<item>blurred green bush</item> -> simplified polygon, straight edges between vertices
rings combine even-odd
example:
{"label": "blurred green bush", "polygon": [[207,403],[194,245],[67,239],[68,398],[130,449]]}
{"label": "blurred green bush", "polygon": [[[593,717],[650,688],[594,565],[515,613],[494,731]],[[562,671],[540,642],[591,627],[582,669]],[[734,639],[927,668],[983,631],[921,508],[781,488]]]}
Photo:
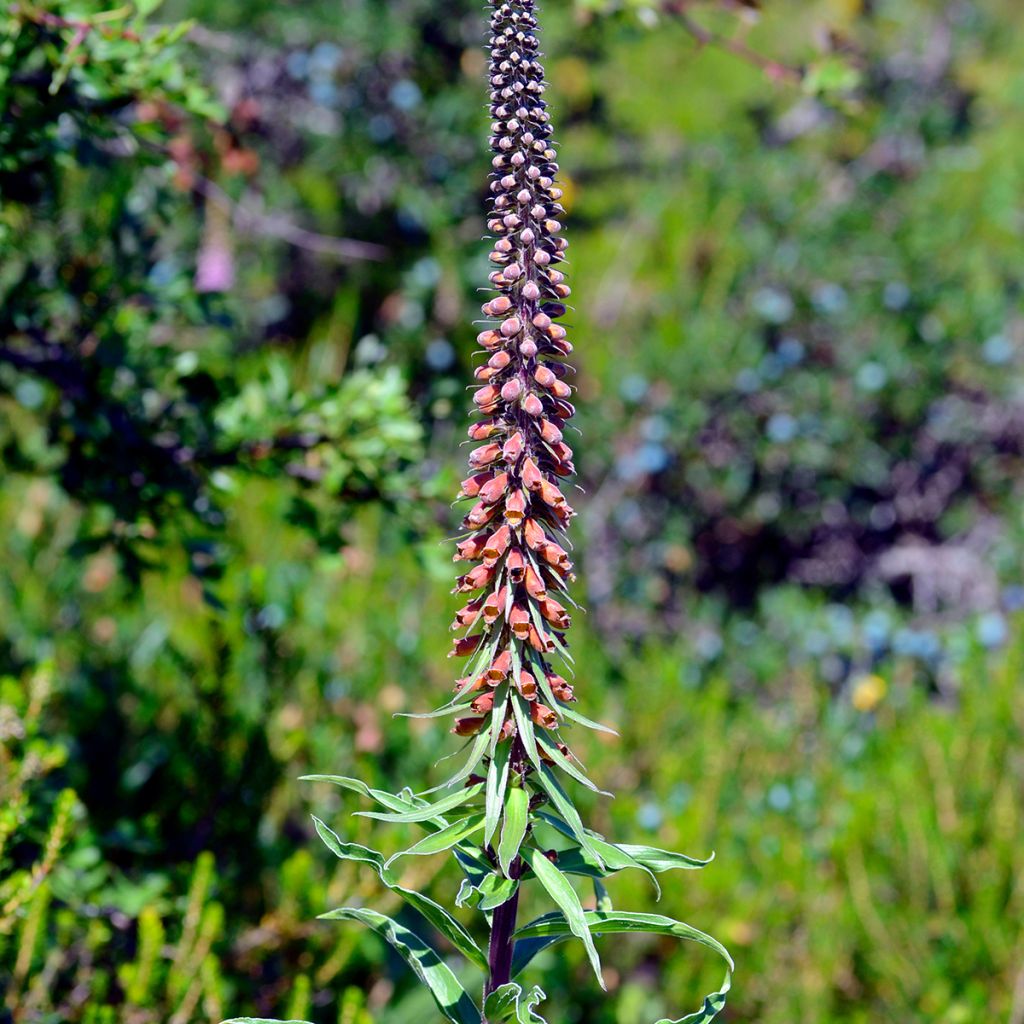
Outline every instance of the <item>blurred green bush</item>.
{"label": "blurred green bush", "polygon": [[[5,11],[0,80],[0,537],[0,792],[0,968],[7,1019],[22,1022],[200,1022],[236,1012],[379,1024],[425,1018],[398,967],[370,937],[312,920],[326,907],[371,897],[371,879],[321,859],[308,824],[311,808],[358,841],[339,794],[299,788],[299,773],[340,770],[377,782],[430,773],[445,739],[439,725],[391,720],[393,711],[427,708],[452,684],[445,663],[450,515],[436,496],[452,494],[483,252],[479,10],[466,2],[167,3],[160,18],[197,17],[188,45],[131,11],[53,1]],[[1017,1020],[1022,1012],[1020,668],[1020,211],[1021,40],[1011,2],[769,3],[754,27],[698,4],[694,15],[781,61],[809,66],[803,87],[774,82],[714,45],[697,51],[682,25],[650,4],[552,6],[547,47],[570,209],[583,442],[583,580],[592,614],[578,654],[586,710],[624,724],[620,743],[586,750],[591,772],[625,795],[591,812],[609,831],[646,830],[661,845],[719,852],[701,878],[666,893],[664,911],[722,932],[741,964],[729,1012],[738,1021]],[[615,950],[608,1002],[582,1003],[581,962],[548,960],[541,983],[573,1021],[637,1024],[689,999],[713,965],[627,941]],[[30,679],[52,680],[49,700],[33,703]]]}

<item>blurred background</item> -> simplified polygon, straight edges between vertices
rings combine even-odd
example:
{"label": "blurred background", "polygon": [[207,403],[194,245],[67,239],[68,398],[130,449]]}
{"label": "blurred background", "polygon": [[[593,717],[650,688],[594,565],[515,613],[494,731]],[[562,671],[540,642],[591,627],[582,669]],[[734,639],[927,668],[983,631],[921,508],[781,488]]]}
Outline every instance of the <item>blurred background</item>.
{"label": "blurred background", "polygon": [[[391,717],[433,707],[450,688],[451,497],[461,476],[478,288],[486,279],[484,33],[479,0],[178,0],[129,6],[20,0],[0,14],[0,979],[4,1022],[195,1024],[243,1013],[346,1024],[433,1020],[397,961],[372,934],[314,917],[344,902],[389,906],[371,874],[336,864],[311,831],[313,811],[354,842],[372,836],[354,798],[295,780],[306,772],[339,772],[391,789],[436,783],[446,725]],[[739,962],[728,1022],[1024,1022],[1024,579],[1024,316],[1024,40],[1013,0],[772,0],[739,2],[547,0],[545,47],[567,199],[579,396],[578,599],[589,608],[574,630],[581,708],[620,727],[619,741],[581,734],[574,742],[613,801],[578,794],[594,826],[614,837],[718,857],[708,869],[671,882],[658,909],[721,937]],[[555,1021],[638,1024],[692,1010],[719,970],[697,951],[631,938],[606,951],[608,997],[587,982],[583,951],[566,946],[535,961]],[[407,877],[450,901],[455,879],[427,861]],[[649,886],[626,877],[612,891],[624,906],[653,908]],[[403,836],[374,828],[372,845],[397,849]]]}

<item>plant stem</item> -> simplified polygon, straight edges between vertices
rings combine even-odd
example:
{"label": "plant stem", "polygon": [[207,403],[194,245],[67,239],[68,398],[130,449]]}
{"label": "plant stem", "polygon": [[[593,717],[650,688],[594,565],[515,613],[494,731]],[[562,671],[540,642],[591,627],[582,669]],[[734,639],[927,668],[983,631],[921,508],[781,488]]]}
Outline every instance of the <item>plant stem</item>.
{"label": "plant stem", "polygon": [[[511,897],[496,909],[493,917],[488,956],[489,974],[484,990],[484,1001],[494,991],[510,981],[514,944],[513,935],[515,931],[520,890],[518,884]],[[513,740],[510,755],[510,772],[523,776],[527,773],[526,754],[520,736],[516,735]],[[518,878],[522,871],[522,860],[517,856],[511,866],[511,877]]]}
{"label": "plant stem", "polygon": [[511,980],[511,971],[513,952],[513,934],[515,930],[519,897],[518,887],[510,898],[496,909],[493,918],[489,950],[489,974],[484,993],[485,999],[491,993]]}

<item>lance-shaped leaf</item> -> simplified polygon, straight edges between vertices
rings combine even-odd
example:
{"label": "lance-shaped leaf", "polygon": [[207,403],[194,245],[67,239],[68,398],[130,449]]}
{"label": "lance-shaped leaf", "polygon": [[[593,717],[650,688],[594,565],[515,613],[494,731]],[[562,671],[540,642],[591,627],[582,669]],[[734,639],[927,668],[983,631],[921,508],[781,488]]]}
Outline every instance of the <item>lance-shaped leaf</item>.
{"label": "lance-shaped leaf", "polygon": [[399,823],[414,823],[428,821],[433,818],[442,816],[447,812],[465,804],[479,795],[484,787],[481,782],[472,786],[465,788],[442,799],[407,811],[383,812],[366,811],[356,812],[358,816]]}
{"label": "lance-shaped leaf", "polygon": [[564,705],[559,706],[560,713],[566,718],[584,726],[584,727],[618,737],[620,734],[614,729],[609,726],[599,723],[588,718],[572,708]]}
{"label": "lance-shaped leaf", "polygon": [[635,861],[654,872],[660,873],[678,869],[694,870],[706,867],[714,858],[714,852],[706,859],[695,858],[679,853],[641,845],[627,844],[615,844],[619,850],[632,857]]}
{"label": "lance-shaped leaf", "polygon": [[299,781],[327,782],[369,798],[393,812],[399,812],[412,811],[425,803],[414,798],[410,799],[370,787],[361,780],[348,777],[333,775],[316,774],[312,775],[299,776]]}
{"label": "lance-shaped leaf", "polygon": [[[705,997],[701,1010],[675,1020],[661,1019],[656,1024],[707,1024],[722,1010],[731,984],[731,974],[734,964],[726,948],[714,938],[689,925],[660,915],[626,912],[586,911],[584,917],[589,928],[596,935],[631,933],[665,935],[702,944],[718,953],[727,963],[728,967],[722,987]],[[516,931],[512,971],[513,976],[522,971],[539,951],[555,943],[566,940],[574,934],[561,914],[549,913]]]}
{"label": "lance-shaped leaf", "polygon": [[471,700],[462,704],[449,704],[429,712],[412,713],[410,712],[395,712],[393,717],[398,717],[421,720],[442,718],[469,711],[471,707]]}
{"label": "lance-shaped leaf", "polygon": [[518,853],[526,833],[529,814],[529,794],[523,786],[510,788],[507,793],[501,835],[497,851],[499,862],[503,873],[509,877],[512,864]]}
{"label": "lance-shaped leaf", "polygon": [[344,843],[327,825],[314,816],[313,820],[318,834],[327,847],[340,859],[369,864],[376,872],[382,883],[397,894],[418,912],[443,935],[472,963],[484,971],[488,969],[486,956],[463,926],[442,907],[424,894],[401,886],[392,872],[387,869],[383,855],[377,851],[355,844]]}
{"label": "lance-shaped leaf", "polygon": [[486,812],[484,842],[485,846],[489,845],[501,819],[501,813],[510,772],[510,746],[506,744],[498,747],[493,756],[489,765],[486,786],[485,808]]}
{"label": "lance-shaped leaf", "polygon": [[542,885],[561,910],[562,914],[556,915],[561,922],[563,927],[583,941],[590,963],[603,990],[605,986],[601,972],[600,963],[579,897],[566,877],[549,861],[544,853],[536,848],[530,847],[522,850],[522,855]]}
{"label": "lance-shaped leaf", "polygon": [[585,775],[583,771],[559,750],[558,744],[542,733],[537,738],[545,753],[556,765],[578,782],[594,792],[606,796],[613,796],[609,792],[602,790]]}
{"label": "lance-shaped leaf", "polygon": [[384,867],[389,867],[394,861],[403,856],[426,856],[449,850],[483,827],[485,817],[481,814],[476,814],[455,822],[415,843],[412,847],[397,852],[388,859]]}
{"label": "lance-shaped leaf", "polygon": [[513,982],[501,986],[487,997],[484,1007],[484,1016],[489,1024],[504,1024],[504,1022],[515,1022],[515,1024],[546,1024],[545,1020],[534,1011],[535,1007],[546,998],[545,993],[538,986],[534,986],[529,992],[525,992],[519,984]]}
{"label": "lance-shaped leaf", "polygon": [[403,957],[419,979],[429,990],[443,1016],[453,1024],[480,1024],[481,1018],[480,1010],[463,988],[452,971],[420,936],[386,916],[365,908],[340,908],[319,916],[329,920],[355,920],[367,925],[384,938]]}
{"label": "lance-shaped leaf", "polygon": [[583,824],[578,811],[547,764],[543,765],[540,772],[540,783],[571,832],[572,837],[598,867],[604,868],[604,861]]}
{"label": "lance-shaped leaf", "polygon": [[482,760],[488,743],[488,734],[483,731],[475,736],[470,746],[470,753],[467,759],[456,773],[444,782],[419,794],[422,796],[450,788],[465,780],[472,773]]}
{"label": "lance-shaped leaf", "polygon": [[[629,868],[638,869],[648,875],[654,885],[657,899],[661,899],[661,888],[652,870],[634,858],[619,846],[608,842],[591,830],[585,830],[589,840],[590,848],[560,854],[558,867],[566,873],[578,874],[596,878],[604,877],[615,872]],[[555,816],[542,811],[538,813],[538,817],[570,839],[575,839],[575,832],[563,821]],[[601,860],[600,864],[592,857],[595,850]]]}
{"label": "lance-shaped leaf", "polygon": [[512,706],[519,736],[531,763],[539,770],[543,767],[537,747],[534,724],[531,718],[528,703],[517,694],[513,694]]}

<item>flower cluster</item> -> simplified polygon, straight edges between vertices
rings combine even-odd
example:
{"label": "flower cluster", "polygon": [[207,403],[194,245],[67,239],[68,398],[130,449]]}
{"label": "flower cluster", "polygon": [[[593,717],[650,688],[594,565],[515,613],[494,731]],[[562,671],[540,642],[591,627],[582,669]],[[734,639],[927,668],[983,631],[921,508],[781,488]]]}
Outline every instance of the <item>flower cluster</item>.
{"label": "flower cluster", "polygon": [[554,182],[558,171],[544,95],[544,70],[540,63],[533,0],[494,3],[490,43],[492,198],[488,227],[494,239],[489,280],[498,293],[481,307],[488,324],[477,339],[488,358],[476,371],[475,410],[479,417],[469,429],[470,439],[481,444],[469,456],[471,475],[463,481],[459,497],[474,500],[461,525],[468,533],[458,545],[455,561],[476,563],[458,579],[456,592],[475,595],[456,615],[452,629],[464,631],[454,642],[452,655],[473,657],[469,673],[456,684],[458,694],[476,693],[469,716],[456,720],[455,733],[472,736],[492,721],[504,740],[517,733],[510,698],[513,689],[528,702],[533,723],[546,730],[558,727],[560,706],[573,700],[572,686],[551,668],[550,655],[565,651],[564,631],[570,626],[565,586],[574,579],[563,533],[574,513],[561,489],[574,472],[573,454],[563,437],[566,422],[574,413],[564,358],[573,350],[559,321],[570,291],[560,269],[568,243],[561,236],[561,191]]}

